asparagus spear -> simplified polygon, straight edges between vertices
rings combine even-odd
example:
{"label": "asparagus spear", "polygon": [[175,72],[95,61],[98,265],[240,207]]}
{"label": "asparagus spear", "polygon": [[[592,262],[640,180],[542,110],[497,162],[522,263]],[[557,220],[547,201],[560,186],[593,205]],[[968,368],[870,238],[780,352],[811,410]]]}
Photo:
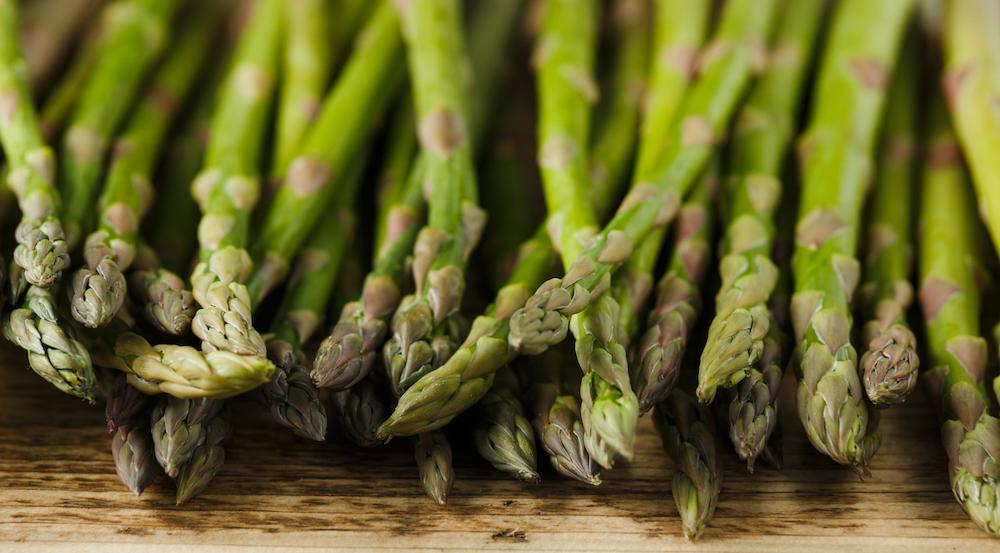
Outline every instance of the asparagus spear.
{"label": "asparagus spear", "polygon": [[353,211],[366,157],[357,160],[344,189],[327,208],[328,214],[319,224],[312,237],[297,258],[297,267],[290,280],[286,297],[272,328],[272,336],[268,341],[268,355],[278,368],[272,381],[261,388],[262,398],[276,421],[306,438],[321,441],[325,438],[327,423],[326,411],[309,376],[302,347],[310,339],[321,322],[324,308],[329,302],[340,265],[348,245],[348,237],[354,233],[356,223]]}
{"label": "asparagus spear", "polygon": [[131,424],[118,427],[114,432],[111,446],[112,454],[120,480],[136,495],[140,495],[145,488],[156,479],[160,472],[160,468],[156,460],[153,443],[147,419],[144,417]]}
{"label": "asparagus spear", "polygon": [[747,0],[737,0],[726,4],[712,47],[705,54],[701,76],[684,102],[677,120],[671,125],[663,155],[653,178],[634,187],[622,203],[616,214],[579,257],[572,260],[565,276],[545,282],[521,309],[510,318],[510,344],[521,353],[537,353],[564,339],[569,326],[568,317],[581,311],[610,286],[610,273],[630,257],[634,246],[655,227],[665,225],[675,214],[681,199],[703,169],[718,138],[722,133],[747,84],[759,58],[775,12],[777,1],[751,2]]}
{"label": "asparagus spear", "polygon": [[454,481],[451,447],[441,430],[420,434],[415,441],[415,458],[420,474],[420,478],[427,495],[440,505],[445,505]]}
{"label": "asparagus spear", "polygon": [[330,38],[334,7],[326,0],[289,0],[285,9],[283,65],[283,75],[277,110],[274,151],[272,165],[274,174],[282,176],[297,152],[301,142],[316,114],[330,73],[335,62],[335,54],[330,49]]}
{"label": "asparagus spear", "polygon": [[32,89],[38,91],[45,88],[73,43],[81,28],[85,28],[94,14],[100,6],[101,0],[43,0],[27,3],[21,16],[20,37],[27,69],[27,77]]}
{"label": "asparagus spear", "polygon": [[116,373],[112,375],[113,380],[106,394],[105,416],[108,432],[115,432],[118,428],[132,424],[147,411],[147,408],[151,407],[151,396],[143,393],[128,383],[126,377],[122,374]]}
{"label": "asparagus spear", "polygon": [[160,467],[156,460],[152,438],[149,426],[149,415],[152,405],[150,397],[128,384],[124,376],[116,375],[107,393],[106,416],[108,430],[112,433],[111,449],[119,479],[137,496],[159,475]]}
{"label": "asparagus spear", "polygon": [[[376,232],[377,253],[372,272],[367,276],[359,299],[346,304],[330,335],[321,344],[316,357],[312,376],[319,386],[336,390],[351,387],[370,372],[376,352],[382,346],[390,318],[401,301],[406,271],[405,260],[413,249],[424,205],[422,194],[423,172],[428,154],[422,154],[411,166],[406,180],[397,180],[386,215]],[[505,45],[520,10],[521,2],[517,0],[480,0],[469,27],[469,57],[474,69],[473,92],[469,101],[472,143],[479,144],[501,65],[506,51]],[[396,132],[407,133],[406,127]]]}
{"label": "asparagus spear", "polygon": [[94,194],[103,166],[103,162],[114,132],[127,114],[148,70],[156,60],[167,41],[170,22],[179,2],[175,0],[121,0],[105,11],[106,22],[95,65],[82,88],[68,128],[63,138],[63,162],[60,167],[60,182],[66,201],[63,207],[66,241],[71,248],[76,246],[90,222],[88,218],[93,210]]}
{"label": "asparagus spear", "polygon": [[[658,0],[655,12],[654,46],[655,56],[650,72],[650,85],[646,100],[634,182],[640,182],[654,176],[652,162],[661,155],[667,133],[694,77],[696,55],[704,39],[711,5],[705,0],[692,1]],[[622,309],[622,335],[630,339],[634,333],[652,288],[655,268],[667,229],[666,225],[651,231],[642,241],[613,281],[612,288],[621,305],[630,305],[632,309]],[[634,391],[640,390],[634,381],[637,376],[634,365],[629,369]]]}
{"label": "asparagus spear", "polygon": [[601,85],[602,98],[594,118],[594,131],[590,137],[589,181],[591,202],[595,206],[614,205],[621,189],[620,183],[628,179],[634,157],[641,115],[639,108],[645,91],[650,45],[649,4],[644,0],[618,0],[612,7],[610,27],[607,39],[613,46],[608,58],[608,71],[607,82]]}
{"label": "asparagus spear", "polygon": [[203,168],[192,184],[192,193],[203,212],[198,231],[200,249],[199,262],[191,274],[192,293],[201,308],[196,312],[192,324],[194,334],[201,339],[204,351],[225,350],[240,354],[265,355],[265,342],[253,327],[251,314],[252,302],[245,283],[254,266],[246,249],[251,212],[259,194],[259,162],[273,94],[284,5],[281,0],[258,0],[242,33],[231,65],[222,87],[213,119]]}
{"label": "asparagus spear", "polygon": [[941,407],[943,443],[949,459],[949,477],[954,495],[971,519],[986,532],[1000,537],[1000,423],[984,385],[988,347],[980,332],[980,296],[975,277],[980,252],[973,197],[943,105],[938,104],[932,107],[932,132],[925,158],[925,170],[922,180],[919,235],[920,255],[920,301],[925,321],[928,351],[933,368],[924,373],[929,395]]}
{"label": "asparagus spear", "polygon": [[345,390],[335,392],[331,394],[332,406],[336,414],[335,418],[342,433],[353,443],[359,447],[366,448],[371,448],[384,444],[377,436],[378,428],[389,414],[390,407],[382,396],[381,387],[374,374],[370,374],[357,384]]}
{"label": "asparagus spear", "polygon": [[147,246],[139,244],[131,270],[127,276],[128,290],[146,322],[163,334],[177,336],[186,334],[190,331],[191,323],[197,308],[193,295],[179,275],[162,266],[156,254]]}
{"label": "asparagus spear", "polygon": [[241,355],[225,351],[201,352],[191,347],[166,344],[153,346],[139,335],[111,324],[94,336],[95,342],[92,352],[96,365],[121,371],[127,375],[129,383],[147,394],[164,393],[181,398],[227,398],[245,393],[270,380],[275,370],[274,365],[265,358],[251,355]]}
{"label": "asparagus spear", "polygon": [[680,389],[674,389],[664,401],[656,406],[653,420],[662,440],[664,449],[676,465],[671,487],[674,500],[680,514],[684,533],[688,539],[694,541],[699,537],[714,514],[722,482],[721,463],[715,447],[715,431],[711,414],[694,396]]}
{"label": "asparagus spear", "polygon": [[53,154],[42,138],[25,75],[25,64],[17,40],[18,18],[17,8],[13,0],[3,0],[0,4],[0,104],[5,106],[0,115],[0,138],[8,164],[7,183],[17,196],[23,217],[15,232],[17,246],[14,251],[14,262],[24,269],[23,276],[27,282],[37,286],[50,287],[58,281],[62,271],[69,266],[69,255],[63,227],[58,215],[60,196],[53,183],[55,169]]}
{"label": "asparagus spear", "polygon": [[180,34],[162,66],[155,74],[148,89],[114,147],[115,153],[98,205],[100,213],[98,227],[85,241],[83,256],[87,265],[75,273],[70,287],[71,312],[77,321],[90,328],[104,326],[114,318],[125,299],[126,284],[123,272],[128,269],[135,255],[139,222],[152,198],[151,174],[164,137],[181,106],[198,73],[215,26],[213,17],[200,17]]}
{"label": "asparagus spear", "polygon": [[195,449],[204,441],[208,428],[208,423],[217,417],[224,407],[225,401],[210,399],[185,399],[164,395],[159,400],[150,414],[150,424],[157,460],[168,476],[177,477],[180,470],[191,459]]}
{"label": "asparagus spear", "polygon": [[520,398],[520,385],[517,375],[509,369],[499,372],[493,386],[478,403],[473,415],[474,425],[473,438],[477,451],[497,469],[526,482],[538,482],[538,477],[535,453],[535,435],[530,421],[526,418]]}
{"label": "asparagus spear", "polygon": [[176,505],[181,505],[202,492],[210,483],[221,469],[225,459],[225,452],[222,444],[230,432],[228,410],[224,404],[222,409],[214,416],[206,421],[204,438],[191,452],[190,459],[179,468],[176,481],[177,490],[176,495]]}
{"label": "asparagus spear", "polygon": [[917,85],[917,44],[910,40],[904,48],[890,88],[885,127],[882,137],[881,158],[870,204],[867,225],[867,250],[859,295],[867,321],[862,328],[861,341],[868,346],[860,360],[863,381],[869,401],[876,405],[889,405],[902,402],[916,388],[919,365],[915,338],[906,321],[906,312],[913,298],[913,290],[909,280],[911,251],[909,236],[912,221],[914,144]]}
{"label": "asparagus spear", "polygon": [[31,285],[23,295],[18,306],[3,317],[3,333],[6,338],[28,352],[29,367],[61,391],[94,402],[96,379],[89,351],[78,339],[74,329],[58,312],[51,291]]}
{"label": "asparagus spear", "polygon": [[392,375],[399,373],[408,377],[432,369],[451,355],[441,356],[439,347],[454,348],[441,340],[449,335],[465,290],[465,266],[485,223],[485,213],[478,207],[476,177],[472,161],[467,107],[469,91],[462,85],[461,72],[467,65],[460,26],[461,10],[456,0],[419,0],[410,4],[397,6],[409,49],[409,66],[412,74],[418,136],[424,156],[423,174],[428,202],[428,223],[418,234],[414,247],[413,272],[417,292],[403,299],[392,321],[393,335],[384,347],[385,367]]}
{"label": "asparagus spear", "polygon": [[208,139],[208,130],[222,72],[216,66],[210,70],[209,82],[197,94],[195,104],[164,151],[155,181],[156,189],[156,200],[143,223],[143,238],[152,249],[164,268],[176,273],[185,274],[190,270],[197,244],[196,235],[200,210],[191,195],[190,185],[202,167]]}
{"label": "asparagus spear", "polygon": [[579,396],[581,373],[558,347],[535,359],[530,371],[531,384],[528,393],[534,413],[533,422],[540,443],[548,454],[552,466],[563,475],[592,485],[600,485],[599,467],[586,448]]}
{"label": "asparagus spear", "polygon": [[996,31],[996,22],[1000,14],[1000,8],[995,1],[987,0],[948,1],[944,19],[944,32],[946,65],[943,80],[956,134],[968,161],[977,195],[980,214],[984,219],[995,247],[1000,249],[1000,188],[995,184],[1000,181],[1000,159],[995,155],[1000,149],[1000,115],[995,108],[996,97],[1000,90],[1000,35]]}
{"label": "asparagus spear", "polygon": [[701,284],[711,258],[710,242],[714,223],[714,199],[718,176],[717,168],[714,163],[705,172],[680,211],[677,223],[675,243],[667,269],[658,282],[656,301],[647,321],[647,329],[637,344],[636,356],[638,361],[633,385],[638,398],[640,412],[645,412],[667,397],[677,380],[690,336],[701,309]]}
{"label": "asparagus spear", "polygon": [[40,110],[38,119],[43,138],[48,142],[56,141],[71,116],[82,89],[98,60],[101,50],[102,33],[107,26],[106,22],[109,18],[104,16],[105,10],[110,10],[114,4],[105,7],[95,29],[85,36],[71,64],[47,96]]}
{"label": "asparagus spear", "polygon": [[871,174],[873,145],[883,106],[889,68],[894,63],[904,27],[914,3],[909,1],[883,3],[849,0],[839,4],[816,84],[815,101],[808,128],[800,144],[802,187],[793,264],[795,291],[790,308],[798,346],[792,362],[799,381],[796,394],[799,416],[814,447],[835,460],[864,474],[879,442],[857,372],[856,352],[850,340],[851,322],[850,303],[860,270],[855,256],[859,220],[867,176]]}
{"label": "asparagus spear", "polygon": [[747,100],[737,116],[724,179],[725,195],[729,202],[719,267],[722,283],[716,299],[716,312],[711,324],[706,346],[701,355],[697,396],[703,402],[711,402],[718,387],[731,387],[750,374],[764,350],[770,327],[768,302],[777,282],[779,272],[772,255],[774,236],[774,214],[782,196],[781,172],[793,137],[807,73],[827,0],[791,1],[779,18],[769,54],[769,64],[751,90]]}
{"label": "asparagus spear", "polygon": [[295,159],[291,161],[285,178],[267,212],[255,239],[253,254],[255,269],[248,283],[249,296],[254,304],[259,303],[286,275],[289,263],[321,216],[324,207],[342,184],[351,161],[359,156],[363,142],[395,94],[401,73],[400,55],[402,46],[397,18],[388,2],[383,0],[358,37],[355,48],[337,83],[327,96],[317,120],[305,137]]}

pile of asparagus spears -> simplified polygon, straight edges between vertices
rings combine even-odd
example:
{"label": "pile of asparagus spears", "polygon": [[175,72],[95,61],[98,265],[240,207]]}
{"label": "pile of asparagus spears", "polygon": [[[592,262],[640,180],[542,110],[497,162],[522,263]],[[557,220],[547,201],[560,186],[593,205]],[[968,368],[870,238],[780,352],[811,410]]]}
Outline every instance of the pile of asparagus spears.
{"label": "pile of asparagus spears", "polygon": [[203,491],[223,465],[232,397],[251,396],[302,439],[325,440],[329,425],[360,448],[410,436],[421,480],[432,499],[444,504],[454,480],[449,439],[466,438],[495,469],[530,483],[540,479],[539,455],[564,476],[597,486],[618,460],[633,461],[638,420],[649,411],[674,465],[673,494],[686,536],[696,539],[712,517],[722,486],[722,435],[751,472],[759,458],[780,468],[779,394],[786,379],[806,435],[816,449],[864,477],[879,446],[878,413],[912,395],[921,380],[939,413],[953,494],[975,524],[1000,536],[1000,383],[983,329],[999,320],[980,300],[993,292],[1000,224],[1000,6],[998,0],[533,0],[107,0],[0,0],[0,126],[6,186],[0,208],[14,234],[5,251],[3,334],[27,353],[30,368],[59,390],[93,403],[103,400],[118,475],[137,494],[163,472],[175,480],[179,504]]}

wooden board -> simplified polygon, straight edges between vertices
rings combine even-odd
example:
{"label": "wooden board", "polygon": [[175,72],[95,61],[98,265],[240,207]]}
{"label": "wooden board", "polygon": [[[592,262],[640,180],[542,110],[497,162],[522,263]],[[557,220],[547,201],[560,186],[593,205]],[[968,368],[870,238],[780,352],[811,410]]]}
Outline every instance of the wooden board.
{"label": "wooden board", "polygon": [[874,463],[872,478],[865,482],[812,451],[792,413],[786,409],[786,468],[781,472],[762,466],[755,475],[747,475],[734,455],[727,456],[724,489],[713,524],[697,545],[683,539],[670,494],[671,467],[647,418],[642,424],[635,462],[606,474],[604,485],[595,488],[563,480],[547,470],[540,485],[525,485],[502,477],[464,448],[456,449],[457,480],[449,506],[440,508],[424,498],[406,441],[397,439],[386,451],[358,451],[338,443],[312,444],[297,440],[268,421],[253,402],[241,401],[235,412],[236,430],[228,445],[226,466],[208,491],[181,509],[174,506],[172,483],[159,480],[140,497],[134,497],[116,480],[102,411],[54,391],[25,368],[22,354],[3,346],[0,355],[0,499],[0,551],[92,552],[265,551],[283,550],[390,551],[698,551],[780,552],[789,551],[946,552],[999,551],[1000,543],[987,537],[969,522],[950,494],[936,423],[921,399],[888,412],[883,420],[884,444]]}

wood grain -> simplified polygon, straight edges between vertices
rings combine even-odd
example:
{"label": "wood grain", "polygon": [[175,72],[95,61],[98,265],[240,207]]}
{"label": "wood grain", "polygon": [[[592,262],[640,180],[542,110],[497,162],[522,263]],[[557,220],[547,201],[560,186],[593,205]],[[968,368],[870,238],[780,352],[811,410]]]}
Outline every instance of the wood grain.
{"label": "wood grain", "polygon": [[227,464],[208,491],[181,509],[174,506],[172,483],[161,479],[140,497],[132,496],[116,479],[100,407],[88,406],[50,388],[27,369],[20,353],[5,346],[0,349],[0,376],[5,383],[0,394],[0,551],[90,552],[275,551],[604,551],[790,552],[794,551],[945,552],[999,551],[1000,545],[971,525],[950,494],[936,424],[922,399],[887,412],[882,421],[884,444],[874,463],[872,477],[864,482],[812,451],[790,409],[785,412],[786,468],[780,472],[763,466],[749,476],[734,455],[727,455],[723,495],[713,524],[696,545],[683,539],[669,492],[672,469],[647,418],[642,423],[635,462],[605,474],[605,483],[597,489],[564,480],[547,470],[538,486],[511,481],[491,470],[468,449],[456,447],[456,484],[448,507],[437,507],[424,497],[407,444],[400,439],[381,451],[358,451],[333,440],[324,444],[305,443],[272,424],[251,401],[237,402],[235,434],[227,445]]}

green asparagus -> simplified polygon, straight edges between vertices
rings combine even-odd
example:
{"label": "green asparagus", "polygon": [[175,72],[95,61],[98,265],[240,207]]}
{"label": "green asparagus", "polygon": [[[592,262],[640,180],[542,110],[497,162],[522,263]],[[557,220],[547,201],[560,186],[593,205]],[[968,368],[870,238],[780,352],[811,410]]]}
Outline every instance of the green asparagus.
{"label": "green asparagus", "polygon": [[98,228],[85,239],[83,255],[86,265],[75,272],[70,288],[71,312],[77,321],[90,328],[105,326],[114,318],[124,301],[126,292],[125,272],[134,260],[139,223],[153,196],[151,174],[163,139],[194,81],[204,59],[203,53],[210,44],[215,25],[212,17],[201,17],[180,34],[162,66],[155,74],[149,87],[114,146],[114,157],[101,195],[98,201],[99,217]]}
{"label": "green asparagus", "polygon": [[653,310],[648,314],[647,329],[637,344],[634,388],[638,398],[640,412],[645,412],[666,398],[676,384],[689,339],[701,309],[701,284],[711,259],[711,242],[715,216],[713,204],[719,174],[714,163],[705,172],[680,211],[677,223],[675,242],[666,271],[657,284],[657,292]]}
{"label": "green asparagus", "polygon": [[918,377],[919,360],[916,351],[916,339],[907,324],[906,313],[913,299],[913,289],[909,279],[912,250],[909,239],[912,221],[915,149],[918,44],[913,40],[906,42],[889,91],[889,98],[876,179],[870,202],[867,226],[867,249],[864,261],[862,282],[857,292],[867,321],[861,329],[861,343],[867,347],[860,360],[863,381],[869,401],[876,405],[889,405],[901,402],[915,389]]}
{"label": "green asparagus", "polygon": [[170,32],[170,23],[178,4],[177,0],[119,0],[104,12],[105,20],[96,61],[82,88],[63,140],[63,154],[60,167],[60,181],[65,200],[63,214],[67,243],[71,248],[76,246],[89,226],[96,188],[102,171],[104,158],[111,144],[114,132],[126,116],[148,72],[165,46]]}
{"label": "green asparagus", "polygon": [[901,41],[903,30],[915,2],[869,2],[865,0],[848,0],[838,5],[827,46],[820,66],[812,113],[799,147],[802,186],[793,265],[796,289],[791,301],[791,313],[797,346],[792,361],[798,380],[796,395],[799,417],[813,446],[823,453],[865,475],[870,459],[880,443],[858,374],[856,350],[851,342],[852,322],[850,304],[860,274],[856,255],[858,227],[867,177],[872,173],[873,146],[882,112],[889,73]]}
{"label": "green asparagus", "polygon": [[1000,187],[996,186],[1000,179],[1000,158],[995,153],[1000,150],[1000,115],[996,108],[996,98],[1000,91],[1000,33],[996,32],[996,21],[1000,14],[1000,6],[993,0],[953,0],[946,3],[944,19],[944,45],[946,66],[943,81],[957,136],[968,161],[978,198],[979,211],[985,222],[995,248],[1000,248]]}
{"label": "green asparagus", "polygon": [[96,379],[89,351],[79,340],[74,329],[58,311],[51,291],[35,286],[29,286],[15,309],[3,316],[3,333],[7,339],[27,351],[29,365],[37,374],[63,392],[94,402]]}
{"label": "green asparagus", "polygon": [[58,214],[60,207],[60,195],[54,184],[55,164],[53,152],[45,143],[40,131],[25,73],[26,67],[18,42],[18,14],[15,0],[1,0],[0,5],[0,104],[5,108],[0,111],[0,139],[8,164],[7,183],[17,196],[22,218],[15,232],[17,246],[14,251],[14,262],[23,269],[23,277],[28,283],[45,288],[54,286],[69,263],[69,246],[65,239],[64,228]]}
{"label": "green asparagus", "polygon": [[826,0],[801,0],[786,3],[769,50],[767,67],[753,87],[744,105],[738,113],[727,158],[726,173],[722,180],[727,200],[726,227],[721,246],[722,256],[718,265],[722,283],[716,299],[716,311],[710,327],[707,344],[701,356],[697,394],[701,402],[711,402],[718,387],[731,387],[750,374],[764,350],[770,327],[769,299],[776,285],[779,272],[772,256],[774,236],[774,213],[783,194],[783,184],[780,178],[796,128],[795,122],[804,92],[806,75],[811,64],[821,20],[827,4]]}
{"label": "green asparagus", "polygon": [[499,372],[491,389],[479,402],[473,413],[474,428],[473,435],[474,444],[479,454],[499,470],[508,473],[521,480],[529,482],[537,482],[540,478],[537,472],[535,452],[535,436],[531,422],[526,418],[520,396],[520,383],[516,374],[510,370]]}
{"label": "green asparagus", "polygon": [[327,96],[317,119],[305,137],[261,224],[254,242],[253,256],[255,271],[250,277],[248,285],[250,299],[255,306],[285,278],[291,259],[301,246],[321,216],[325,205],[341,186],[352,160],[359,156],[365,139],[394,96],[402,75],[402,44],[397,17],[387,0],[382,0],[355,42],[354,50],[337,83]]}
{"label": "green asparagus", "polygon": [[192,193],[203,214],[197,231],[200,247],[199,262],[191,273],[192,294],[200,306],[192,322],[193,331],[206,351],[225,350],[239,354],[264,356],[265,342],[253,327],[251,298],[245,283],[254,268],[247,247],[251,213],[260,193],[259,172],[262,149],[275,83],[284,5],[281,0],[257,0],[243,30],[227,75],[223,83],[212,120],[204,167],[192,184]]}

